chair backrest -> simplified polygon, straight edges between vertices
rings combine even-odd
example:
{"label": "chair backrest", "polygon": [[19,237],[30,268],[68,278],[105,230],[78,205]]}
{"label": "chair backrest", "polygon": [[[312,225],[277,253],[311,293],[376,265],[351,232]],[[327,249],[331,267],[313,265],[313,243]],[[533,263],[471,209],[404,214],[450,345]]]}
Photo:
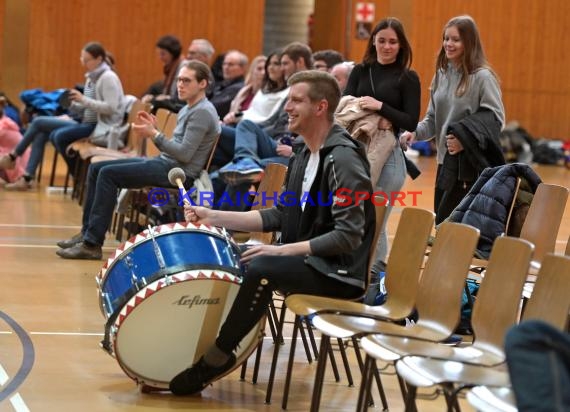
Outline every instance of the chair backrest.
{"label": "chair backrest", "polygon": [[433,228],[435,216],[433,212],[419,208],[406,207],[402,211],[387,261],[385,283],[389,304],[401,309],[402,317],[408,316],[414,307],[418,290],[418,284],[427,246],[428,239]]}
{"label": "chair backrest", "polygon": [[531,243],[523,239],[505,236],[497,238],[493,245],[488,265],[475,302],[471,319],[475,340],[475,344],[487,347],[491,346],[497,349],[498,353],[502,352],[504,337],[508,329],[517,322],[522,290],[528,271],[534,247]]}
{"label": "chair backrest", "polygon": [[423,323],[429,324],[431,329],[436,323],[443,333],[450,334],[455,330],[460,318],[461,297],[466,278],[479,236],[479,229],[464,224],[449,222],[444,222],[439,226],[431,252],[420,280],[416,304],[419,316],[418,324]]}
{"label": "chair backrest", "polygon": [[[129,130],[126,143],[130,151],[136,153],[137,156],[140,156],[144,155],[144,149],[145,151],[144,143],[146,139],[139,138],[135,133],[133,128],[130,126]],[[132,105],[127,118],[128,123],[131,124],[135,122],[139,111],[143,111],[150,112],[151,107],[149,103],[144,103],[140,100],[136,100]]]}
{"label": "chair backrest", "polygon": [[210,169],[211,163],[214,157],[216,148],[218,144],[220,138],[220,134],[218,134],[215,139],[209,155],[208,159],[204,168],[204,170],[209,171]]}
{"label": "chair backrest", "polygon": [[570,308],[570,257],[561,255],[547,254],[544,258],[531,296],[526,305],[522,317],[523,320],[536,319],[544,321],[562,330],[566,330],[568,323],[568,319]]}
{"label": "chair backrest", "polygon": [[521,229],[520,237],[533,243],[535,247],[534,260],[541,262],[544,256],[548,253],[554,253],[558,232],[564,212],[568,196],[568,189],[562,186],[542,183],[538,186]]}
{"label": "chair backrest", "polygon": [[[157,127],[163,134],[169,138],[172,137],[174,129],[176,126],[177,119],[177,115],[164,108],[159,108],[156,113],[157,121]],[[145,146],[144,155],[147,157],[153,157],[157,156],[161,153],[154,143],[149,139],[145,139]]]}
{"label": "chair backrest", "polygon": [[[369,253],[368,266],[368,273],[369,275],[374,264],[376,252],[376,246],[382,229],[386,223],[385,219],[387,211],[387,203],[384,197],[380,196],[375,196],[374,209],[375,207],[375,229],[371,246]],[[367,276],[367,278],[369,282],[371,277]]]}
{"label": "chair backrest", "polygon": [[509,210],[505,224],[505,234],[508,234],[509,232],[511,220],[515,205],[517,201],[518,193],[520,188],[521,180],[523,180],[519,177],[517,177],[516,180],[515,188],[513,193],[513,197]]}
{"label": "chair backrest", "polygon": [[[274,203],[273,199],[273,195],[279,193],[283,185],[287,170],[287,166],[276,163],[269,163],[265,168],[263,177],[257,190],[257,194],[254,200],[254,206],[252,206],[251,210],[258,210],[264,208],[268,208],[272,207]],[[269,244],[273,241],[273,232],[252,232],[248,241],[249,242]]]}
{"label": "chair backrest", "polygon": [[156,128],[161,131],[163,131],[169,117],[172,112],[164,108],[158,108],[155,115],[156,121]]}
{"label": "chair backrest", "polygon": [[566,245],[565,252],[564,254],[567,256],[570,256],[570,235],[569,237]]}

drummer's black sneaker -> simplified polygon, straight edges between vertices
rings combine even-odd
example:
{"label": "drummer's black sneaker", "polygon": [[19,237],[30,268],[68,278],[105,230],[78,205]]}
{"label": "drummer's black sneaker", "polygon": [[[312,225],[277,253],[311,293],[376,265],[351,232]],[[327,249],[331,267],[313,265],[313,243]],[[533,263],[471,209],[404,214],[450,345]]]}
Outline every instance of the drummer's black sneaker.
{"label": "drummer's black sneaker", "polygon": [[223,365],[218,367],[214,367],[206,363],[203,356],[190,368],[183,371],[174,377],[170,382],[169,387],[171,392],[176,395],[191,395],[201,391],[213,381],[223,376],[232,369],[236,362],[236,358],[233,352],[227,362]]}

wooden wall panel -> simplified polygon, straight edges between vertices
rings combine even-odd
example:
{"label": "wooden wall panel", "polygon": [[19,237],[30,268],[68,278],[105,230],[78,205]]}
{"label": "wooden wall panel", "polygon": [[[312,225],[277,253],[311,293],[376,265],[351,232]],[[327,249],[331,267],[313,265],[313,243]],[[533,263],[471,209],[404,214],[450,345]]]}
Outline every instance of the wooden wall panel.
{"label": "wooden wall panel", "polygon": [[33,69],[29,71],[27,87],[41,87],[48,89],[71,86],[83,82],[83,70],[79,62],[80,48],[89,41],[99,41],[116,56],[117,69],[126,91],[139,96],[151,82],[162,78],[162,69],[155,52],[154,44],[159,37],[165,34],[173,34],[180,38],[185,51],[193,38],[208,38],[219,53],[232,48],[240,49],[252,58],[262,50],[262,43],[264,4],[263,0],[221,0],[205,3],[200,0],[53,0],[49,1],[31,0],[29,61]]}

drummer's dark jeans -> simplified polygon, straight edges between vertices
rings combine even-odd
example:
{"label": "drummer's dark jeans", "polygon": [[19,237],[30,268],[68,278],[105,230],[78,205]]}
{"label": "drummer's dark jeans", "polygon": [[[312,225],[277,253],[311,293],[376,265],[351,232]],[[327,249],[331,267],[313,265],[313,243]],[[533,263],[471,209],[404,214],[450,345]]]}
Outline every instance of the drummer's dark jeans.
{"label": "drummer's dark jeans", "polygon": [[508,332],[505,343],[505,350],[509,372],[516,401],[519,411],[536,411],[561,412],[570,410],[570,334],[563,332],[544,322],[536,320],[527,320],[514,327]]}
{"label": "drummer's dark jeans", "polygon": [[273,291],[277,290],[285,295],[296,293],[351,299],[362,295],[362,289],[336,280],[318,272],[304,263],[304,256],[262,256],[252,260],[249,265],[242,284],[226,320],[216,341],[216,346],[226,353],[230,353],[237,347],[239,343],[260,320],[265,313],[273,295]]}

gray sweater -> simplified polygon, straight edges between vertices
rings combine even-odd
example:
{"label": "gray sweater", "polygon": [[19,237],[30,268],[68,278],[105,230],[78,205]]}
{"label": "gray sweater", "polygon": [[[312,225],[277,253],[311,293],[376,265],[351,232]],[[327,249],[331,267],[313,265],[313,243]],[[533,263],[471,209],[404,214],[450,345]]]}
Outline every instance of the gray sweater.
{"label": "gray sweater", "polygon": [[114,126],[119,126],[124,122],[125,108],[126,103],[122,86],[120,79],[114,71],[107,69],[100,75],[95,84],[95,99],[85,97],[81,103],[74,103],[78,106],[90,109],[97,113],[97,124],[91,136],[100,136],[104,135]]}
{"label": "gray sweater", "polygon": [[[460,120],[469,115],[474,113],[480,108],[486,108],[494,112],[502,127],[505,123],[505,112],[501,97],[501,91],[496,78],[488,69],[481,69],[470,75],[467,91],[459,98],[455,93],[461,77],[460,73],[450,63],[447,72],[440,71],[432,80],[430,101],[425,118],[416,126],[416,140],[425,140],[435,136],[437,151],[437,163],[442,164],[446,151],[446,136],[448,132],[448,126],[452,123]],[[435,89],[436,79],[438,84]]]}
{"label": "gray sweater", "polygon": [[171,167],[179,167],[183,169],[186,175],[195,179],[199,176],[207,161],[212,148],[221,129],[216,108],[205,98],[191,106],[185,105],[177,115],[177,122],[171,139],[161,133],[153,140],[155,144],[162,152],[159,157],[168,162]]}

